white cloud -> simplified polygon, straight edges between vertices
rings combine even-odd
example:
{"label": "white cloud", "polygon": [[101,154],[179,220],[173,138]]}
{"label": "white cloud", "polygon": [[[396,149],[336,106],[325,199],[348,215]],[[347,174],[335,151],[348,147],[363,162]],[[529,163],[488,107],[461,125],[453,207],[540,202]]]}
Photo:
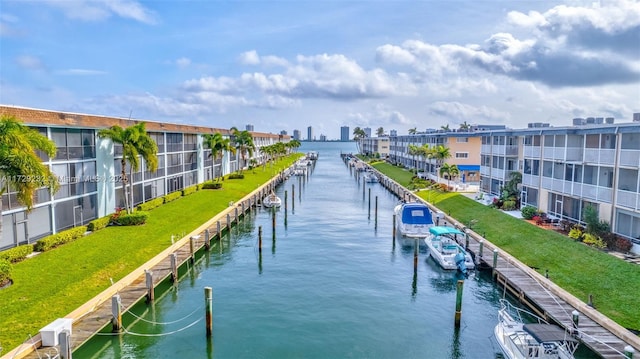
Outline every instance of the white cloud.
{"label": "white cloud", "polygon": [[260,58],[256,50],[251,50],[240,54],[239,59],[240,63],[246,65],[256,65],[260,64]]}
{"label": "white cloud", "polygon": [[467,121],[468,123],[477,124],[485,122],[496,123],[503,123],[509,119],[510,117],[508,113],[483,105],[478,107],[458,102],[437,101],[429,105],[428,109],[431,115],[434,115],[450,121],[455,124],[459,124]]}
{"label": "white cloud", "polygon": [[155,14],[137,1],[129,0],[67,0],[63,1],[55,0],[50,0],[42,2],[60,9],[68,18],[86,21],[100,21],[105,20],[114,15],[148,24],[155,24],[157,21]]}
{"label": "white cloud", "polygon": [[45,70],[46,67],[39,57],[34,56],[30,55],[22,55],[15,59],[16,63],[21,67],[28,70]]}
{"label": "white cloud", "polygon": [[57,71],[54,73],[61,75],[71,75],[86,76],[99,75],[103,75],[107,74],[107,72],[98,70],[82,69],[68,69],[64,70]]}
{"label": "white cloud", "polygon": [[191,65],[191,61],[190,59],[185,57],[181,57],[176,60],[175,63],[179,68],[185,68],[190,66]]}

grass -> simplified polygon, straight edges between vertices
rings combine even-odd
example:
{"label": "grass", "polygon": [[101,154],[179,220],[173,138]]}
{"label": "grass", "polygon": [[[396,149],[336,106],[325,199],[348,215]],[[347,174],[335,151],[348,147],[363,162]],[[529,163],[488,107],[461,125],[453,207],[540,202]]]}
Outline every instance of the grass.
{"label": "grass", "polygon": [[246,178],[239,180],[225,180],[221,190],[202,190],[154,209],[145,225],[132,227],[108,227],[60,247],[14,265],[12,278],[15,284],[0,291],[0,346],[10,351],[28,338],[29,334],[34,335],[44,326],[57,318],[63,317],[111,285],[110,278],[117,281],[171,245],[171,235],[183,235],[190,232],[226,208],[229,202],[239,200],[273,177],[278,171],[291,165],[299,156],[293,155],[276,163],[273,167],[269,165],[244,172]]}
{"label": "grass", "polygon": [[[640,312],[637,307],[638,295],[640,291],[640,266],[626,262],[608,254],[575,241],[559,233],[541,228],[523,220],[515,218],[498,210],[481,204],[458,193],[444,193],[433,190],[418,191],[420,197],[430,202],[462,223],[468,224],[472,220],[478,220],[472,229],[525,264],[535,269],[543,275],[547,269],[552,281],[576,297],[586,302],[589,294],[593,295],[595,308],[602,313],[624,327],[640,331]],[[375,164],[377,169],[393,178],[400,168],[392,166]],[[400,180],[405,180],[406,174]],[[410,176],[409,172],[403,171]]]}

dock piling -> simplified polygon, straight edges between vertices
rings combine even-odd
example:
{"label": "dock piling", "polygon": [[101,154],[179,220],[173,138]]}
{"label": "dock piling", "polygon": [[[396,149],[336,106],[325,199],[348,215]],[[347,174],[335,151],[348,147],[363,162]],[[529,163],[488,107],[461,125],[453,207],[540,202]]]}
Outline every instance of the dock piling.
{"label": "dock piling", "polygon": [[178,275],[177,256],[177,252],[176,254],[175,252],[170,254],[170,261],[171,275],[171,279],[173,283],[177,283],[178,281]]}
{"label": "dock piling", "polygon": [[624,349],[625,353],[625,357],[628,359],[633,359],[635,351],[634,348],[630,345],[626,345]]}
{"label": "dock piling", "polygon": [[479,248],[478,255],[481,259],[483,256],[483,251],[484,241],[482,238],[479,242]]}
{"label": "dock piling", "polygon": [[58,340],[60,347],[60,358],[63,359],[72,359],[72,354],[70,342],[70,334],[69,330],[66,330],[66,329],[61,331],[58,335]]}
{"label": "dock piling", "polygon": [[261,254],[262,250],[262,226],[259,226],[258,231],[258,245],[259,251]]}
{"label": "dock piling", "polygon": [[457,282],[456,295],[456,304],[455,313],[454,324],[456,328],[460,327],[461,318],[462,300],[462,296],[463,290],[464,280],[458,280]]}
{"label": "dock piling", "polygon": [[122,327],[122,322],[121,299],[119,294],[115,294],[112,298],[111,302],[112,308],[112,332],[116,333],[121,331]]}
{"label": "dock piling", "polygon": [[580,314],[577,310],[573,310],[575,311],[572,311],[572,320],[573,328],[575,331],[575,333],[577,333],[579,325],[579,318]]}
{"label": "dock piling", "polygon": [[221,222],[218,220],[216,224],[217,228],[217,233],[216,233],[218,237],[218,240],[221,240],[222,236],[221,229]]}
{"label": "dock piling", "polygon": [[211,246],[210,239],[210,233],[209,229],[205,229],[205,233],[204,231],[205,237],[205,241],[204,243],[206,251],[209,251]]}
{"label": "dock piling", "polygon": [[376,225],[377,225],[378,215],[378,196],[375,196],[375,202],[374,217]]}
{"label": "dock piling", "polygon": [[393,217],[393,227],[392,232],[393,240],[395,243],[396,231],[396,214],[394,214]]}
{"label": "dock piling", "polygon": [[205,299],[205,306],[206,310],[205,311],[206,333],[207,338],[212,336],[213,319],[212,316],[212,287],[204,287]]}
{"label": "dock piling", "polygon": [[153,276],[153,272],[149,270],[145,270],[145,276],[147,292],[147,303],[152,303],[154,300],[154,291]]}

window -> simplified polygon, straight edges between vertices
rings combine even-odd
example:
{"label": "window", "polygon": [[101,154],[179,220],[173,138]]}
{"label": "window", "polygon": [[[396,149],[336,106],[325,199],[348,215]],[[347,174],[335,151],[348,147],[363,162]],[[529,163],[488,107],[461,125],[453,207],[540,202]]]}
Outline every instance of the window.
{"label": "window", "polygon": [[468,152],[456,152],[455,157],[458,158],[468,158],[469,156]]}
{"label": "window", "polygon": [[457,137],[456,140],[457,143],[467,143],[469,142],[469,138],[467,137]]}

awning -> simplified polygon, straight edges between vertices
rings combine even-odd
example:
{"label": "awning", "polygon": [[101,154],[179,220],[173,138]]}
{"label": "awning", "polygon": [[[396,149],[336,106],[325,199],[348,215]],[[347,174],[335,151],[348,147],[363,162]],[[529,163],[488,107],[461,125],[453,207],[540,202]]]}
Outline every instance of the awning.
{"label": "awning", "polygon": [[480,171],[480,165],[456,165],[460,172],[461,171]]}

